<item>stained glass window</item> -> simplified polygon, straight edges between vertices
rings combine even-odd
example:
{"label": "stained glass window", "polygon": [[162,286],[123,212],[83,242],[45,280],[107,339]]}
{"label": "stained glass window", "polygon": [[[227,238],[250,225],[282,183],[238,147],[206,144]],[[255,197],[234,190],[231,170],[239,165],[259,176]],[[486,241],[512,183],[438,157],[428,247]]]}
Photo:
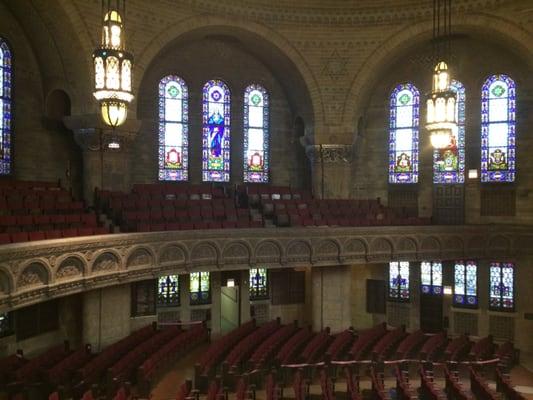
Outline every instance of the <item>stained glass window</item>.
{"label": "stained glass window", "polygon": [[179,276],[177,275],[159,276],[158,285],[158,306],[180,306]]}
{"label": "stained glass window", "polygon": [[423,294],[429,294],[442,295],[442,263],[438,261],[429,262],[424,260],[421,264],[421,288]]}
{"label": "stained glass window", "polygon": [[504,311],[514,311],[514,263],[496,262],[490,263],[490,301],[489,305],[490,309]]}
{"label": "stained glass window", "polygon": [[515,141],[516,101],[515,82],[507,75],[500,74],[489,77],[485,82],[482,88],[481,131],[481,182],[515,182]]}
{"label": "stained glass window", "polygon": [[389,299],[395,301],[408,301],[410,296],[409,283],[409,262],[402,261],[400,262],[389,262]]}
{"label": "stained glass window", "polygon": [[417,88],[410,83],[404,83],[397,86],[392,92],[390,98],[390,120],[389,143],[389,183],[418,183],[419,127],[419,92]]}
{"label": "stained glass window", "polygon": [[226,84],[220,80],[210,80],[204,85],[203,92],[203,140],[202,163],[202,175],[203,181],[228,182],[230,177],[230,92]]}
{"label": "stained glass window", "polygon": [[11,69],[12,61],[10,48],[5,41],[0,38],[0,175],[7,175],[11,173],[11,123],[12,119],[11,110]]}
{"label": "stained glass window", "polygon": [[268,182],[269,176],[269,96],[266,90],[262,87],[258,85],[251,85],[246,88],[244,96],[244,182]]}
{"label": "stained glass window", "polygon": [[194,272],[190,274],[190,299],[192,305],[199,304],[209,304],[211,300],[210,295],[210,272]]}
{"label": "stained glass window", "polygon": [[455,109],[457,122],[457,129],[454,129],[449,145],[445,149],[434,150],[433,161],[433,182],[438,184],[449,183],[464,183],[465,175],[465,121],[466,117],[465,108],[466,106],[465,101],[466,97],[464,85],[460,81],[452,80],[450,86],[451,90],[457,94],[457,100]]}
{"label": "stained glass window", "polygon": [[159,85],[159,180],[166,181],[188,181],[188,89],[186,83],[179,77],[172,74],[161,79]]}
{"label": "stained glass window", "polygon": [[453,301],[455,306],[476,307],[478,303],[477,296],[477,264],[473,261],[456,261],[454,268],[454,296]]}
{"label": "stained glass window", "polygon": [[264,268],[251,268],[250,271],[250,275],[249,279],[250,283],[250,300],[265,299],[269,297],[268,284],[268,279],[267,270]]}

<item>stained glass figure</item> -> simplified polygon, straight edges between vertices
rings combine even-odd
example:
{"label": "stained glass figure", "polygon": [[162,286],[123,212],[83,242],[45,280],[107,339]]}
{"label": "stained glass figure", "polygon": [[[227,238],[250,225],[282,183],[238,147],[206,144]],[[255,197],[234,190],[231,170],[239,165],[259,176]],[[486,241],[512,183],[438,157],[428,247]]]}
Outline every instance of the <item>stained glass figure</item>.
{"label": "stained glass figure", "polygon": [[461,260],[455,262],[454,271],[454,291],[453,289],[454,296],[453,301],[455,306],[476,307],[478,303],[477,294],[477,264],[473,261],[469,261],[465,262]]}
{"label": "stained glass figure", "polygon": [[158,306],[180,306],[179,276],[178,275],[159,276],[158,285]]}
{"label": "stained glass figure", "polygon": [[188,181],[188,89],[184,80],[172,74],[161,79],[159,85],[159,180],[164,181]]}
{"label": "stained glass figure", "polygon": [[389,262],[389,299],[393,301],[409,301],[410,296],[409,283],[409,262],[402,261],[400,262]]}
{"label": "stained glass figure", "polygon": [[449,145],[442,149],[435,149],[433,157],[433,182],[438,184],[457,183],[464,183],[465,175],[465,132],[466,106],[465,102],[466,98],[465,89],[464,85],[460,81],[452,80],[449,88],[457,94],[457,100],[455,110],[456,114],[457,126],[453,131],[451,136]]}
{"label": "stained glass figure", "polygon": [[482,88],[481,131],[481,182],[515,182],[515,135],[516,113],[516,93],[515,82],[507,75],[500,74],[490,76],[485,82]]}
{"label": "stained glass figure", "polygon": [[210,272],[194,272],[190,274],[190,301],[192,305],[199,304],[209,304],[211,300],[210,295]]}
{"label": "stained glass figure", "polygon": [[389,183],[418,183],[419,131],[419,92],[417,88],[410,83],[404,83],[397,86],[392,92],[390,98],[390,119],[389,142]]}
{"label": "stained glass figure", "polygon": [[202,163],[202,173],[203,181],[228,182],[230,177],[230,92],[226,84],[220,80],[210,80],[204,85],[203,92],[203,140]]}
{"label": "stained glass figure", "polygon": [[269,94],[262,86],[254,84],[247,87],[244,94],[244,182],[250,182],[261,183],[268,182],[269,178]]}
{"label": "stained glass figure", "polygon": [[494,262],[490,264],[490,297],[489,308],[493,310],[506,311],[514,311],[514,264],[506,262]]}
{"label": "stained glass figure", "polygon": [[266,299],[269,297],[268,284],[267,270],[264,268],[251,268],[250,271],[249,281],[250,283],[250,300]]}
{"label": "stained glass figure", "polygon": [[442,263],[438,261],[429,262],[424,260],[421,264],[421,287],[422,293],[427,294],[442,295]]}
{"label": "stained glass figure", "polygon": [[11,123],[12,119],[11,108],[11,95],[12,61],[11,50],[6,42],[0,38],[0,175],[10,175],[12,166],[11,157],[12,148],[11,143]]}

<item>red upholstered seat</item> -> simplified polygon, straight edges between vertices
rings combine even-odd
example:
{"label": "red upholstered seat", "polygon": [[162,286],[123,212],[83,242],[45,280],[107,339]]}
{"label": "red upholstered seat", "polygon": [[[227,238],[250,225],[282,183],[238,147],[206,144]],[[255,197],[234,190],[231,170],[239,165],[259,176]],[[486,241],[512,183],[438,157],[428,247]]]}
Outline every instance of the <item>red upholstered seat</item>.
{"label": "red upholstered seat", "polygon": [[11,238],[9,233],[0,233],[0,244],[6,244],[11,243]]}
{"label": "red upholstered seat", "polygon": [[26,242],[29,240],[28,233],[26,232],[17,232],[11,234],[11,240],[13,243]]}
{"label": "red upholstered seat", "polygon": [[58,239],[62,237],[62,235],[61,230],[49,230],[51,231],[46,231],[45,234],[46,239]]}
{"label": "red upholstered seat", "polygon": [[45,233],[41,231],[36,231],[34,232],[29,232],[28,234],[30,242],[31,241],[42,240],[46,240]]}

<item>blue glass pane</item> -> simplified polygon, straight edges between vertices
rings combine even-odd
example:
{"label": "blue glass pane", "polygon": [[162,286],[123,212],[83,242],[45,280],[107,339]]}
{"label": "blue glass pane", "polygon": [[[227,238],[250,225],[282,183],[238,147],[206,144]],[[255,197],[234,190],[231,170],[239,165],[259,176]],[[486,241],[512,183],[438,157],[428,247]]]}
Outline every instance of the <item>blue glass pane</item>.
{"label": "blue glass pane", "polygon": [[11,112],[11,64],[12,66],[11,52],[6,42],[0,38],[0,175],[10,175],[12,166],[11,157],[12,150],[11,145],[11,121],[12,117]]}

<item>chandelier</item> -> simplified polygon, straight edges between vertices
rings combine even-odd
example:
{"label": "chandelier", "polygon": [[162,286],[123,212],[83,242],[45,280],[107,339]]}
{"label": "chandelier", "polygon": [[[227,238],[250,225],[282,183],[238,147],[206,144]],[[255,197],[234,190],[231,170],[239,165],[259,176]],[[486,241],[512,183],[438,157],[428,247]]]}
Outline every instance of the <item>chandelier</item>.
{"label": "chandelier", "polygon": [[125,39],[123,18],[125,14],[125,0],[102,0],[102,17],[103,23],[100,47],[93,52],[93,58],[95,77],[95,90],[93,94],[99,104],[101,115],[104,122],[113,128],[122,125],[127,117],[128,106],[134,98],[132,91],[132,78],[133,56],[125,50]]}
{"label": "chandelier", "polygon": [[450,74],[446,62],[442,60],[445,56],[449,58],[450,54],[450,49],[449,36],[451,32],[451,0],[433,0],[433,44],[434,56],[438,61],[434,69],[433,75],[432,90],[427,99],[427,113],[426,128],[430,135],[430,139],[432,146],[436,149],[442,149],[449,146],[453,137],[453,132],[457,129],[456,108],[457,95],[450,87]]}

